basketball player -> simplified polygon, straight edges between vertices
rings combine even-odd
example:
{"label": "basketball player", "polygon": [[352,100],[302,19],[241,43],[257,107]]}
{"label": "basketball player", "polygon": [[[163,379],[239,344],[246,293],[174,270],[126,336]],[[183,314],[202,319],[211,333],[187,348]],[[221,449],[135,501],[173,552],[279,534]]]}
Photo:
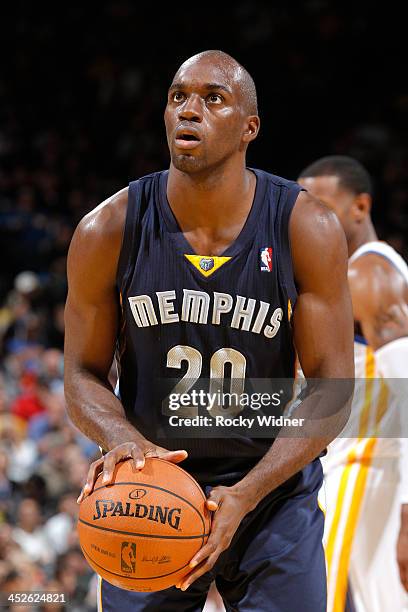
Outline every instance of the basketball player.
{"label": "basketball player", "polygon": [[[141,178],[102,203],[81,221],[72,239],[68,261],[69,293],[66,308],[65,382],[68,409],[73,422],[102,448],[105,456],[93,463],[79,501],[90,492],[101,469],[104,483],[111,483],[115,464],[129,456],[141,470],[146,457],[155,456],[183,464],[208,493],[207,505],[214,515],[209,541],[190,562],[191,573],[176,587],[151,594],[121,590],[102,580],[100,609],[104,611],[131,610],[178,611],[202,609],[210,583],[214,580],[228,610],[323,612],[326,608],[325,562],[322,544],[323,516],[316,501],[323,477],[318,456],[344,425],[328,437],[279,437],[250,438],[250,433],[222,439],[159,439],[154,426],[162,408],[156,381],[170,376],[180,379],[222,378],[225,366],[232,369],[231,378],[292,378],[296,349],[305,374],[310,377],[353,378],[352,313],[347,280],[347,255],[344,234],[335,215],[294,183],[246,166],[246,148],[256,137],[260,126],[255,86],[249,73],[228,54],[208,50],[185,61],[177,72],[168,92],[165,121],[171,160],[170,169]],[[119,396],[115,396],[107,380],[115,349],[120,368]],[[272,260],[260,256],[267,249]]]}
{"label": "basketball player", "polygon": [[326,515],[325,538],[328,572],[328,612],[344,612],[346,604],[348,575],[352,586],[348,595],[350,607],[352,598],[357,612],[401,612],[408,601],[401,584],[396,557],[398,532],[401,524],[399,540],[399,560],[401,580],[408,591],[407,560],[408,509],[408,486],[401,488],[399,456],[404,456],[400,466],[406,474],[408,470],[408,454],[401,452],[406,446],[405,440],[398,439],[402,418],[407,419],[408,337],[407,312],[408,290],[408,266],[390,245],[378,240],[370,215],[372,196],[369,174],[359,162],[349,157],[329,156],[318,160],[301,172],[299,183],[336,213],[344,228],[348,244],[349,260],[348,275],[352,298],[355,324],[355,368],[356,384],[351,417],[344,431],[331,445],[323,461],[325,476]]}

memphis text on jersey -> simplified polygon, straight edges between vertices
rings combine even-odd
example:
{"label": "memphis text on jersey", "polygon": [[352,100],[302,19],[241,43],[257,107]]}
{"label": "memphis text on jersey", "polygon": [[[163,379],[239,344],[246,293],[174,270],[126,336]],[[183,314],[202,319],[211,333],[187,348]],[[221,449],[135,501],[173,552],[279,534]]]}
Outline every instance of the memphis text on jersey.
{"label": "memphis text on jersey", "polygon": [[178,323],[180,321],[194,323],[219,325],[224,322],[223,318],[229,313],[230,327],[259,334],[262,332],[267,339],[275,337],[279,329],[283,315],[282,307],[273,309],[270,303],[238,295],[234,297],[230,294],[215,291],[210,294],[206,292],[189,289],[183,289],[183,294],[180,313],[175,310],[176,290],[156,292],[155,302],[149,295],[141,295],[129,297],[129,302],[134,319],[138,327],[147,327],[162,324]]}

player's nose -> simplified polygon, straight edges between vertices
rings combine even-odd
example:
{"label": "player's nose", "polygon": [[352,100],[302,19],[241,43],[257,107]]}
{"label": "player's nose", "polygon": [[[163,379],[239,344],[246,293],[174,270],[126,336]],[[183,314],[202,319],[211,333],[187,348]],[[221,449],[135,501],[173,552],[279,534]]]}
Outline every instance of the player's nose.
{"label": "player's nose", "polygon": [[202,113],[202,109],[201,96],[193,94],[186,99],[183,105],[180,106],[178,115],[180,121],[184,120],[197,122],[201,122],[203,117]]}

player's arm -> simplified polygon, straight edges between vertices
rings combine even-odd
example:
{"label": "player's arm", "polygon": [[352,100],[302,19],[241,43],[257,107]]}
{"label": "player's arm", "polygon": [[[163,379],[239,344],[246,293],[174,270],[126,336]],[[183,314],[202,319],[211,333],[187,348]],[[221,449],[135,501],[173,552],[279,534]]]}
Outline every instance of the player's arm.
{"label": "player's arm", "polygon": [[400,339],[407,337],[407,330],[402,317],[406,316],[408,293],[407,283],[402,275],[386,258],[374,253],[367,253],[359,258],[350,265],[348,276],[353,305],[354,318],[360,325],[367,342],[375,351]]}
{"label": "player's arm", "polygon": [[[377,367],[382,376],[387,379],[387,383],[391,391],[398,399],[400,404],[402,420],[405,424],[408,414],[407,410],[408,386],[408,290],[407,283],[399,271],[387,260],[379,255],[370,253],[360,257],[350,266],[349,279],[355,316],[369,345],[375,349]],[[408,592],[408,441],[406,437],[400,439],[401,448],[400,461],[401,483],[401,523],[397,546],[397,557],[402,585]],[[407,435],[406,428],[402,433],[403,437]]]}
{"label": "player's arm", "polygon": [[316,458],[341,431],[348,420],[354,377],[353,328],[352,306],[347,280],[347,249],[344,233],[335,215],[316,199],[303,192],[299,196],[291,217],[289,229],[294,273],[298,289],[298,296],[293,316],[294,340],[300,364],[311,390],[293,415],[305,418],[305,426],[295,435],[283,429],[268,452],[248,475],[235,488],[244,491],[256,504],[266,495]]}
{"label": "player's arm", "polygon": [[401,488],[402,492],[401,499],[400,528],[397,543],[397,561],[399,569],[401,582],[408,593],[408,439],[405,437],[401,439],[400,471],[401,469]]}
{"label": "player's arm", "polygon": [[127,188],[108,200],[86,216],[79,224],[72,239],[68,255],[68,294],[65,311],[65,345],[64,349],[65,363],[65,392],[68,414],[77,427],[105,451],[106,455],[92,464],[81,498],[91,491],[97,475],[103,468],[105,482],[111,481],[115,464],[126,457],[133,457],[137,468],[142,469],[145,455],[153,456],[159,454],[169,460],[180,461],[186,457],[186,451],[171,453],[153,445],[140,434],[126,418],[123,406],[112,390],[108,377],[113,359],[118,329],[119,313],[118,297],[115,282],[127,204]]}
{"label": "player's arm", "polygon": [[[186,588],[195,580],[213,566],[220,553],[228,547],[237,528],[245,515],[249,512],[267,495],[317,457],[344,426],[349,414],[348,402],[353,390],[354,371],[352,306],[347,281],[347,249],[344,233],[335,215],[316,200],[305,193],[301,193],[291,215],[290,232],[294,270],[299,292],[293,318],[295,344],[303,371],[307,378],[336,379],[345,378],[345,384],[336,398],[322,396],[321,388],[315,393],[311,393],[296,412],[296,416],[315,417],[309,420],[314,423],[307,433],[300,433],[300,437],[278,436],[268,452],[242,480],[232,487],[216,487],[211,491],[207,504],[210,510],[216,510],[214,517],[211,534],[207,543],[192,560],[191,567],[198,566],[184,581],[180,588]],[[319,413],[317,420],[315,411],[316,405]],[[327,420],[329,427],[323,425]]]}

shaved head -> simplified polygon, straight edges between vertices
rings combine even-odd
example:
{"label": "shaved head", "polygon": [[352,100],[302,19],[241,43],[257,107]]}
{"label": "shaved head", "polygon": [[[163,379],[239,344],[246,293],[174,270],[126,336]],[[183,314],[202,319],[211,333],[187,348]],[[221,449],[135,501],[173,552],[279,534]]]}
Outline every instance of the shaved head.
{"label": "shaved head", "polygon": [[220,50],[208,50],[199,53],[189,58],[181,65],[174,78],[175,81],[180,70],[188,67],[203,60],[207,59],[214,63],[225,75],[229,79],[237,86],[241,93],[242,101],[249,115],[258,115],[257,96],[254,80],[246,69],[230,55]]}
{"label": "shaved head", "polygon": [[192,174],[205,173],[234,159],[244,167],[247,146],[256,138],[261,123],[257,113],[257,102],[254,81],[245,68],[228,54],[218,50],[200,52],[186,60],[178,69],[168,91],[167,103],[164,115],[167,136],[172,162],[177,169]]}

